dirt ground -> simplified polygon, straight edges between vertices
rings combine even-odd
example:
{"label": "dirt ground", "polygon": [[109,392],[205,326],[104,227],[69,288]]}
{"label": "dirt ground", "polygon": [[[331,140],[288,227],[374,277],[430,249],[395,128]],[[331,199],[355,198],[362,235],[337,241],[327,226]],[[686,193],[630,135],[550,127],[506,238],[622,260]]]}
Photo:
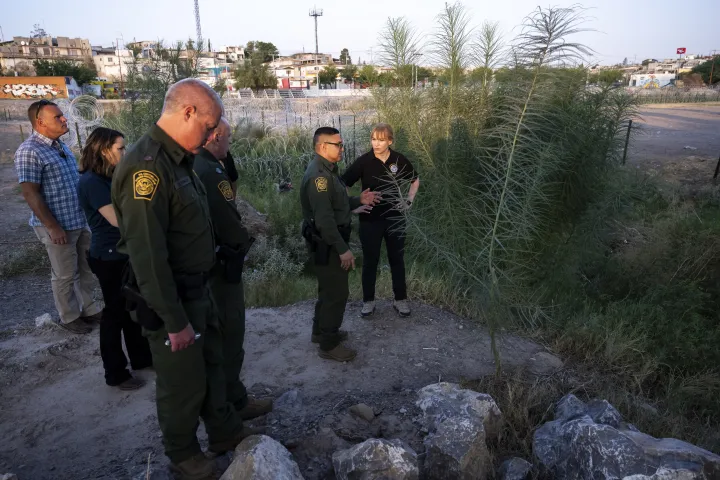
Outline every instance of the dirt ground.
{"label": "dirt ground", "polygon": [[[55,327],[35,328],[34,318],[48,312],[56,318],[47,271],[0,280],[0,473],[14,472],[20,480],[65,479],[144,479],[149,468],[152,479],[168,478],[154,406],[153,371],[136,373],[149,383],[138,392],[125,393],[104,385],[97,332],[83,336],[72,335]],[[242,379],[255,396],[276,398],[295,388],[303,399],[292,414],[281,411],[254,422],[291,448],[306,478],[334,478],[291,447],[303,444],[298,439],[314,432],[348,410],[351,405],[361,402],[407,423],[413,414],[414,389],[438,381],[457,381],[487,375],[494,370],[487,331],[448,312],[416,303],[411,319],[399,319],[383,301],[371,321],[359,317],[360,303],[349,304],[344,325],[351,334],[351,344],[361,352],[353,363],[341,364],[320,360],[308,339],[313,303],[305,302],[281,308],[248,310],[247,323],[246,360]],[[684,105],[642,108],[642,118],[634,124],[641,127],[627,158],[629,164],[695,189],[711,186],[715,162],[720,154],[720,106]],[[20,139],[20,121],[0,122],[0,255],[36,240],[27,223],[29,210],[19,195],[11,160]],[[506,336],[499,343],[506,366],[529,366],[542,347],[522,338]],[[229,459],[220,458],[217,465],[220,469]],[[206,440],[201,425],[199,438]]]}
{"label": "dirt ground", "polygon": [[713,186],[713,177],[720,155],[720,104],[680,104],[676,105],[647,105],[640,110],[641,117],[633,123],[634,135],[627,162],[679,187],[685,192],[691,194]]}

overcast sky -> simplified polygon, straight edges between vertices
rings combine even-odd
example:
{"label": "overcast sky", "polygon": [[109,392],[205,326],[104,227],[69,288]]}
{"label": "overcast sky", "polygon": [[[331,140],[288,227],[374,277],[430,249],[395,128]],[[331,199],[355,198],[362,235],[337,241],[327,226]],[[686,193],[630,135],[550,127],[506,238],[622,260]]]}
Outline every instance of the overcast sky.
{"label": "overcast sky", "polygon": [[[596,31],[579,34],[576,38],[596,51],[593,63],[611,64],[621,62],[626,56],[631,63],[635,59],[675,57],[676,47],[686,47],[688,53],[710,54],[713,49],[720,51],[720,37],[715,22],[720,14],[720,0],[696,0],[683,2],[675,0],[634,1],[620,0],[594,0],[583,2],[588,18],[587,27]],[[18,36],[28,36],[35,22],[41,24],[49,35],[88,38],[92,45],[110,46],[120,36],[126,41],[163,39],[167,43],[195,37],[194,0],[126,0],[119,2],[56,1],[36,0],[29,4],[18,1],[3,3],[0,25],[5,40]],[[295,0],[242,2],[222,0],[200,0],[202,35],[216,47],[223,45],[244,45],[249,39],[273,42],[283,54],[315,50],[313,19],[308,14],[313,4]],[[316,5],[324,14],[318,19],[319,50],[337,56],[342,48],[348,48],[354,63],[359,59],[370,62],[372,53],[377,60],[377,38],[388,17],[405,16],[428,39],[445,2],[438,0],[374,0],[339,2],[318,1]],[[498,21],[507,38],[512,38],[524,17],[538,6],[537,1],[529,0],[465,1],[474,26],[485,20]],[[570,3],[557,3],[564,7]]]}

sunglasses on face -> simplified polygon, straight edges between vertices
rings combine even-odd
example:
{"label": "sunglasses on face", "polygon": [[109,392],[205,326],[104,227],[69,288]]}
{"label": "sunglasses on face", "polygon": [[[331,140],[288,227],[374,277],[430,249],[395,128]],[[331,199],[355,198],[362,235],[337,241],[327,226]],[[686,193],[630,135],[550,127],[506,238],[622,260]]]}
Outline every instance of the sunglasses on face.
{"label": "sunglasses on face", "polygon": [[38,106],[35,117],[36,121],[39,117],[39,114],[41,111],[43,107],[53,104],[52,102],[43,99],[38,102]]}
{"label": "sunglasses on face", "polygon": [[334,145],[341,149],[344,148],[344,143],[342,142],[325,142],[323,143]]}

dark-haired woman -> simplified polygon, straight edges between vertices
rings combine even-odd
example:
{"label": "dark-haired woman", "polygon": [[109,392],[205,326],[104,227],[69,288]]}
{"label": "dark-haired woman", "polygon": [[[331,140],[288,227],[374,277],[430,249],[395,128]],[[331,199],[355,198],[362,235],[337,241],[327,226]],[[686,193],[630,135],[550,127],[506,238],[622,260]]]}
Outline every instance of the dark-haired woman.
{"label": "dark-haired woman", "polygon": [[100,325],[100,350],[107,385],[115,386],[122,390],[134,390],[144,386],[144,381],[132,376],[127,368],[128,362],[121,346],[123,335],[132,370],[138,370],[152,366],[152,358],[147,340],[142,336],[140,325],[134,322],[125,308],[125,303],[121,291],[121,280],[123,269],[128,260],[127,256],[118,252],[116,247],[120,237],[116,215],[111,204],[111,180],[113,171],[124,155],[125,143],[123,133],[101,127],[94,130],[88,138],[80,160],[81,177],[78,186],[78,196],[92,233],[91,245],[89,251],[89,266],[99,280],[105,304]]}

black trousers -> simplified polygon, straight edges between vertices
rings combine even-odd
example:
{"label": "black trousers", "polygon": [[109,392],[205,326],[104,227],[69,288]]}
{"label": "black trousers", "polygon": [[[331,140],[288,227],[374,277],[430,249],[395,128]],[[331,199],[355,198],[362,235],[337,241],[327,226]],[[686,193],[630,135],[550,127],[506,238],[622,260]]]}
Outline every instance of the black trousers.
{"label": "black trousers", "polygon": [[152,366],[152,357],[147,339],[142,336],[140,325],[133,321],[125,307],[125,300],[121,293],[121,276],[126,260],[101,260],[89,256],[88,260],[90,268],[99,280],[105,304],[100,325],[100,351],[104,369],[106,383],[111,386],[117,385],[129,379],[131,375],[127,369],[127,360],[122,348],[122,340],[123,336],[132,369],[136,370]]}
{"label": "black trousers", "polygon": [[359,236],[362,244],[363,258],[362,276],[363,296],[363,301],[373,301],[375,297],[375,290],[378,264],[380,259],[382,240],[385,240],[389,265],[391,269],[392,283],[395,300],[407,300],[407,294],[404,259],[405,231],[405,222],[401,219],[379,219],[370,221],[360,221]]}

